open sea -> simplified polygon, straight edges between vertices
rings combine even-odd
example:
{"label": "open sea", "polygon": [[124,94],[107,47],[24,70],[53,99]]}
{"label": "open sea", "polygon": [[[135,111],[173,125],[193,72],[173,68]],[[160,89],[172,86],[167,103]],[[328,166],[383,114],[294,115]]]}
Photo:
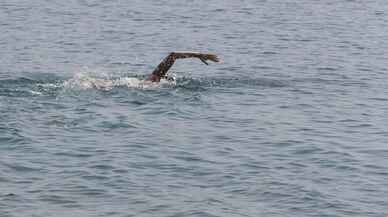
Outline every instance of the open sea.
{"label": "open sea", "polygon": [[[305,216],[328,217],[346,216],[359,217],[388,217],[388,2],[384,0],[162,0],[0,0],[0,217],[154,217],[300,217]],[[190,50],[217,54],[223,62],[206,65],[196,59],[177,60],[170,73],[176,81],[163,81],[159,84],[144,83],[144,79],[170,51]]]}

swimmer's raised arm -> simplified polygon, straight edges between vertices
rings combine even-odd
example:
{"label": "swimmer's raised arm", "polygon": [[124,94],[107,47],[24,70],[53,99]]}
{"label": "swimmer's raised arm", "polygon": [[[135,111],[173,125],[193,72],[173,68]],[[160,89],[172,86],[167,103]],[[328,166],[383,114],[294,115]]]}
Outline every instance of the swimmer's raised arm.
{"label": "swimmer's raised arm", "polygon": [[153,70],[152,74],[146,79],[155,82],[159,82],[161,78],[165,77],[165,76],[174,63],[176,59],[191,58],[198,58],[204,63],[208,65],[207,60],[210,60],[214,62],[219,62],[219,58],[214,54],[201,53],[195,52],[172,52]]}

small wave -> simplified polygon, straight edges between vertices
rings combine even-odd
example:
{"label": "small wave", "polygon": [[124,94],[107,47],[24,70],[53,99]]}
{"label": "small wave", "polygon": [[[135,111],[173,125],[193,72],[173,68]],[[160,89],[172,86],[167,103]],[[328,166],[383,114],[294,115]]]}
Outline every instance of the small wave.
{"label": "small wave", "polygon": [[0,95],[16,97],[37,96],[54,96],[68,92],[87,90],[90,89],[108,91],[117,88],[154,89],[167,88],[174,88],[183,89],[191,91],[205,91],[214,88],[250,88],[281,87],[288,86],[288,83],[285,81],[263,78],[227,77],[202,77],[196,78],[186,77],[182,77],[175,79],[175,75],[170,73],[174,79],[172,80],[163,79],[158,83],[146,81],[142,75],[120,74],[116,78],[114,74],[100,73],[89,71],[85,71],[76,74],[72,77],[68,79],[59,78],[54,76],[41,79],[33,79],[24,77],[13,79],[0,80]]}
{"label": "small wave", "polygon": [[199,89],[197,90],[212,88],[235,88],[244,87],[248,88],[267,87],[283,87],[287,86],[287,82],[283,81],[263,78],[258,78],[254,79],[250,78],[236,78],[234,77],[230,78],[226,77],[220,78],[188,78],[184,77],[177,80],[177,87],[188,89]]}
{"label": "small wave", "polygon": [[0,80],[0,96],[19,97],[33,96],[50,95],[56,92],[60,87],[61,89],[60,81],[53,79],[48,79],[42,80],[24,77],[12,79],[6,79]]}
{"label": "small wave", "polygon": [[33,79],[28,78],[24,77],[19,77],[21,78],[11,79],[1,79],[0,82],[0,87],[4,86],[19,85],[26,85],[35,83],[36,81]]}

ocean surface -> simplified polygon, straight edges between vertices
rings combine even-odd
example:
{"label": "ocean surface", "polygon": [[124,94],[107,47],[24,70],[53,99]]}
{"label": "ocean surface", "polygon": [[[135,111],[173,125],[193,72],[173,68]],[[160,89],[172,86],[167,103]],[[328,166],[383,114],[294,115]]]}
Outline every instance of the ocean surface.
{"label": "ocean surface", "polygon": [[[68,0],[1,0],[0,5],[0,217],[66,217],[70,216],[101,217],[226,217],[283,217],[317,216],[387,217],[388,213],[388,7],[386,0],[234,0],[167,0],[156,1],[144,0]],[[222,62],[205,65],[197,59],[178,60],[170,72],[176,81],[163,81],[158,85],[142,81],[168,53],[177,50],[191,50],[218,54]]]}

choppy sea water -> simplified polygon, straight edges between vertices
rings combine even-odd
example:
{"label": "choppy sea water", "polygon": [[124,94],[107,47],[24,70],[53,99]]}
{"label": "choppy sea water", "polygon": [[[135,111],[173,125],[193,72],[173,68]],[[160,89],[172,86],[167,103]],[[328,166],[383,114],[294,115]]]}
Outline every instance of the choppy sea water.
{"label": "choppy sea water", "polygon": [[[294,0],[257,1],[251,0],[221,1],[136,1],[81,1],[18,1],[4,0],[0,5],[0,216],[211,216],[388,216],[388,210],[388,29],[388,5],[385,1],[333,0],[324,1]],[[223,62],[206,66],[197,60],[181,60],[171,69],[176,81],[150,85],[142,80],[169,51],[192,50],[217,53]]]}

